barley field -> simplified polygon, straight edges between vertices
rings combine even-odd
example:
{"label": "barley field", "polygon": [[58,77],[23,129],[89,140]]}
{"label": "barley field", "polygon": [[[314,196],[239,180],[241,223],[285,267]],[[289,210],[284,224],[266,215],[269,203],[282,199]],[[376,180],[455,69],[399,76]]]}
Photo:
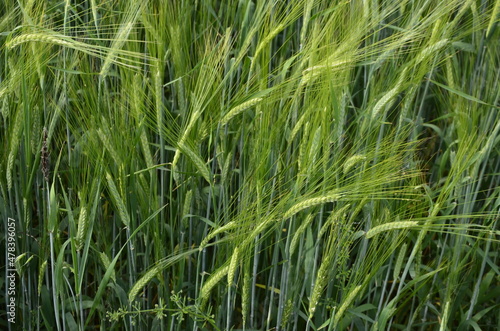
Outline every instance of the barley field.
{"label": "barley field", "polygon": [[0,330],[404,330],[500,330],[500,0],[129,0],[43,0],[3,0],[0,6],[0,245],[5,252],[0,258]]}

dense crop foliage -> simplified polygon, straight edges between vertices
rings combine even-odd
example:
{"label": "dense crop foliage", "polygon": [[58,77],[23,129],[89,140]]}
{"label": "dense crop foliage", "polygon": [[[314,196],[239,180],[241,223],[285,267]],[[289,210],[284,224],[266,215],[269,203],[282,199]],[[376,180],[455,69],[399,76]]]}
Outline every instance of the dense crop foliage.
{"label": "dense crop foliage", "polygon": [[[8,218],[16,222],[16,324],[8,323],[6,305],[1,305],[1,329],[100,330],[494,330],[500,329],[500,232],[497,220],[500,212],[500,1],[429,0],[365,1],[291,0],[59,1],[5,0],[0,3],[0,210],[2,225],[0,245],[8,247]],[[2,254],[0,284],[6,288],[9,254]],[[0,297],[8,301],[7,290]]]}

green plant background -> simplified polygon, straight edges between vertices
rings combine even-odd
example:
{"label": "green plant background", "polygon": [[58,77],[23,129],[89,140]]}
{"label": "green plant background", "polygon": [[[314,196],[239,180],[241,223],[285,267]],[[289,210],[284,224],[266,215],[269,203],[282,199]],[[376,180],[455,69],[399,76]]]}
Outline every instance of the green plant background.
{"label": "green plant background", "polygon": [[[1,309],[1,329],[54,330],[500,330],[499,210],[500,62],[499,1],[426,0],[348,1],[304,0],[55,1],[7,0],[0,2],[0,213],[3,224],[0,245],[7,246],[7,217],[16,219],[16,324],[8,323],[4,304]],[[2,254],[0,284],[5,289],[6,254]]]}

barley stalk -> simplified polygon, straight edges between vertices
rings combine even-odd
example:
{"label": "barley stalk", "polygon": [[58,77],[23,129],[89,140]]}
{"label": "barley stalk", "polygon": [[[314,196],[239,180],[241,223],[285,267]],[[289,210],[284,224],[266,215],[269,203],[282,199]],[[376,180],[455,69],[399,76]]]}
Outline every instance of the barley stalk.
{"label": "barley stalk", "polygon": [[31,221],[32,217],[30,212],[29,211],[28,202],[27,198],[23,198],[23,203],[25,222],[25,228],[27,228],[31,227]]}

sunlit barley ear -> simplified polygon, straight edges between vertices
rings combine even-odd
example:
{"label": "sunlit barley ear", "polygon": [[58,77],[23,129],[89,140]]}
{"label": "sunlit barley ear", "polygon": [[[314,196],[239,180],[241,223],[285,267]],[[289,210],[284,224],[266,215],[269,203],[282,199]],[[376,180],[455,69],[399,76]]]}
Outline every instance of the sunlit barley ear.
{"label": "sunlit barley ear", "polygon": [[48,132],[45,126],[43,129],[43,133],[41,155],[41,168],[45,181],[48,182],[49,178],[49,155],[47,143]]}

